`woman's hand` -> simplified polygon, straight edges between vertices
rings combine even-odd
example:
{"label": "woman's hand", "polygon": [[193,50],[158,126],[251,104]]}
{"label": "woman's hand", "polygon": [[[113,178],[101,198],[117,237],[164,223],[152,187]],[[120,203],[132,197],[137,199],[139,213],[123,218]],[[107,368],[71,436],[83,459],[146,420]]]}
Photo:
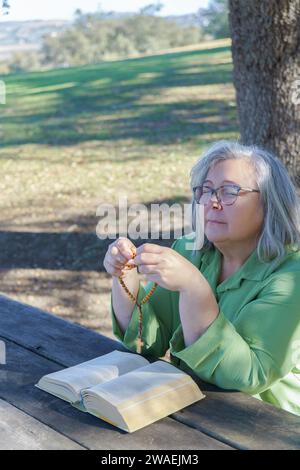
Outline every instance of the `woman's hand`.
{"label": "woman's hand", "polygon": [[176,251],[171,248],[166,247],[162,247],[156,244],[146,243],[137,248],[136,255],[133,261],[138,268],[138,272],[146,275],[147,280],[155,282],[162,287],[174,291],[185,291],[192,283],[194,286],[195,280],[201,281],[201,273],[194,265]]}
{"label": "woman's hand", "polygon": [[107,272],[113,276],[119,277],[120,276],[130,269],[130,266],[135,267],[132,258],[136,251],[135,245],[128,239],[124,237],[119,237],[117,240],[110,244],[108,249],[104,258],[103,265]]}
{"label": "woman's hand", "polygon": [[153,244],[147,243],[137,248],[137,254],[133,261],[138,267],[138,271],[145,274],[148,280],[155,282],[162,287],[174,291],[179,291],[179,310],[185,345],[186,347],[192,344],[201,336],[217,317],[219,313],[219,307],[214,294],[209,283],[199,270],[189,261],[173,249]]}

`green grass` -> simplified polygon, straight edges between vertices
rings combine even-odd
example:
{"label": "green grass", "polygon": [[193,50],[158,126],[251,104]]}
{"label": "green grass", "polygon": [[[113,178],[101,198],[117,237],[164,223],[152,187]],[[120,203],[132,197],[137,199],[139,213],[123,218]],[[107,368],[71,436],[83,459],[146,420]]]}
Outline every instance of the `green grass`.
{"label": "green grass", "polygon": [[214,43],[208,47],[153,56],[102,63],[90,66],[8,76],[4,77],[7,88],[7,105],[1,106],[0,127],[1,146],[0,150],[1,192],[0,208],[3,220],[23,220],[24,224],[34,215],[36,221],[51,220],[54,211],[76,209],[93,212],[97,204],[102,202],[117,203],[116,194],[127,195],[129,202],[150,202],[156,200],[183,200],[189,197],[189,171],[205,146],[221,138],[238,138],[235,97],[232,82],[232,62],[229,41]]}
{"label": "green grass", "polygon": [[0,245],[3,261],[0,273],[2,292],[18,300],[77,322],[113,337],[109,311],[111,278],[100,266],[108,244],[96,238],[96,226],[99,221],[95,211],[102,202],[118,205],[117,195],[127,196],[128,203],[175,202],[183,203],[190,200],[189,176],[191,168],[205,146],[219,139],[238,137],[235,97],[231,74],[232,66],[229,40],[166,54],[104,63],[90,66],[0,77],[5,80],[7,87],[7,104],[0,107],[0,206],[1,224]]}

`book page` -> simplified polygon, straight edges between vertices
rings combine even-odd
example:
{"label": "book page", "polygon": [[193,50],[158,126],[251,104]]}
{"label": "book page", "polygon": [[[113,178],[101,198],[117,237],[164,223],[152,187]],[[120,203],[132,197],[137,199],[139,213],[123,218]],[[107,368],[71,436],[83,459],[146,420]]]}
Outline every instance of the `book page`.
{"label": "book page", "polygon": [[163,387],[171,383],[173,388],[176,381],[180,387],[188,382],[192,381],[191,377],[187,374],[168,363],[163,361],[156,361],[156,362],[132,371],[123,376],[105,383],[97,385],[82,393],[84,399],[93,396],[98,396],[103,398],[114,406],[119,407],[123,404],[129,401],[134,401],[136,396],[142,396],[145,392],[149,392],[150,395],[153,394],[153,389]]}
{"label": "book page", "polygon": [[135,369],[149,364],[149,361],[140,355],[118,351],[114,351],[107,354],[82,363],[45,376],[40,380],[41,384],[46,385],[47,383],[52,385],[64,386],[76,393],[80,397],[80,393],[81,389],[92,387],[97,384],[101,384],[114,379]]}

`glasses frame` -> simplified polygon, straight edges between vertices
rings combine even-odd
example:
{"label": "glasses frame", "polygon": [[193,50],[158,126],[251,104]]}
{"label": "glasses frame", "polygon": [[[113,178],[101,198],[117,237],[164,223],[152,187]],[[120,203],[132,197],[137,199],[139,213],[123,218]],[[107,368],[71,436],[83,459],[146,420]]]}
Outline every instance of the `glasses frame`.
{"label": "glasses frame", "polygon": [[[233,205],[236,201],[238,196],[240,196],[239,192],[242,190],[242,191],[251,192],[255,192],[260,193],[260,190],[254,189],[252,188],[242,187],[238,185],[234,184],[229,184],[225,185],[222,185],[219,187],[215,189],[208,186],[206,187],[211,189],[211,194],[208,202],[211,201],[212,196],[216,193],[216,197],[219,204],[223,205]],[[219,196],[219,190],[225,187],[236,187],[238,192],[235,199],[232,203],[226,203],[222,202]],[[201,188],[206,185],[199,185],[197,186],[192,188],[194,196],[194,199],[197,204],[201,203],[197,201],[195,197],[195,191],[199,188]],[[202,205],[206,205],[208,204],[204,204]]]}

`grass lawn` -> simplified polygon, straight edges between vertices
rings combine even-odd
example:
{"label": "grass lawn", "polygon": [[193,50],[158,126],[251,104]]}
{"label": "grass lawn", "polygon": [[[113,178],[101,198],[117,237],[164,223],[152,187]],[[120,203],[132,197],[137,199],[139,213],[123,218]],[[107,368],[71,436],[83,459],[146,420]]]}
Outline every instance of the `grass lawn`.
{"label": "grass lawn", "polygon": [[109,307],[111,279],[104,271],[101,263],[108,244],[97,239],[95,231],[98,220],[95,209],[102,203],[118,204],[118,196],[126,196],[129,203],[189,202],[191,196],[189,186],[189,171],[204,147],[218,139],[238,138],[235,96],[232,80],[232,62],[229,40],[220,40],[194,48],[149,56],[108,62],[82,67],[5,76],[7,91],[7,104],[1,106],[0,126],[1,212],[1,292],[110,335]]}

